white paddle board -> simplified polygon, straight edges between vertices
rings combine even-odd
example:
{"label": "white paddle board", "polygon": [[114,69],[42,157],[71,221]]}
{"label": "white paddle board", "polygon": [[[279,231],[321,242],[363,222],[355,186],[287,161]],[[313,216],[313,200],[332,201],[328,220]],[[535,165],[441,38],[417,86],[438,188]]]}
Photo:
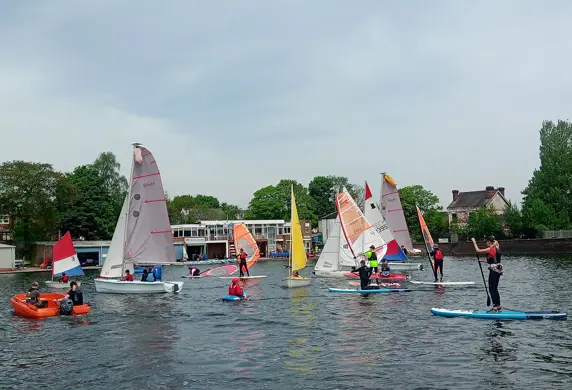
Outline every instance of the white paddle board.
{"label": "white paddle board", "polygon": [[435,282],[415,281],[409,281],[410,283],[424,285],[431,285],[452,286],[462,286],[473,285],[476,283],[474,282]]}
{"label": "white paddle board", "polygon": [[200,278],[204,277],[202,275],[194,276],[187,275],[183,275],[182,278],[190,278],[194,279],[196,278]]}
{"label": "white paddle board", "polygon": [[247,276],[243,277],[235,276],[228,276],[218,277],[221,279],[232,279],[237,278],[242,280],[243,279],[252,279],[265,278],[268,276],[264,275],[257,275],[255,276]]}

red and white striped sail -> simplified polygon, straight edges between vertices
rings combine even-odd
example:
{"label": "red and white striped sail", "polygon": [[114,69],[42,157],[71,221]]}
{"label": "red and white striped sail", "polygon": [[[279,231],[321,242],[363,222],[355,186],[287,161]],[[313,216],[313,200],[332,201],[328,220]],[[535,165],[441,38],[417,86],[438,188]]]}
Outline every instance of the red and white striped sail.
{"label": "red and white striped sail", "polygon": [[370,222],[366,218],[364,214],[348,192],[344,187],[342,192],[336,195],[336,203],[337,207],[343,234],[357,262],[361,257],[365,258],[364,254],[368,251],[371,245],[374,246],[378,259],[382,259],[387,251],[387,247],[386,243]]}
{"label": "red and white striped sail", "polygon": [[63,272],[68,276],[73,276],[84,275],[84,273],[77,256],[75,248],[69,232],[67,232],[55,245],[53,249],[52,268],[52,276],[60,276]]}

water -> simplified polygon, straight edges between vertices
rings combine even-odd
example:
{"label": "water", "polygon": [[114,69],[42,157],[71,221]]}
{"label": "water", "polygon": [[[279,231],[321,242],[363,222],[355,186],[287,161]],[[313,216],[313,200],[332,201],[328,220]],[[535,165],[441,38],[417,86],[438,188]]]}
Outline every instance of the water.
{"label": "water", "polygon": [[[48,273],[0,275],[0,388],[163,389],[307,389],[389,388],[410,389],[469,389],[572,388],[572,321],[495,321],[468,319],[449,319],[432,316],[428,310],[435,306],[470,309],[485,307],[486,299],[479,270],[474,259],[445,259],[446,281],[477,281],[475,287],[437,290],[433,287],[410,286],[415,292],[364,296],[328,293],[327,287],[350,287],[347,280],[313,279],[311,287],[287,290],[280,287],[285,270],[282,262],[259,263],[252,270],[254,274],[266,274],[269,278],[248,281],[244,288],[251,296],[251,301],[228,303],[220,302],[230,281],[213,278],[186,280],[182,294],[137,296],[95,294],[92,278],[98,274],[92,271],[82,278],[84,294],[92,307],[92,313],[84,317],[60,317],[37,321],[15,317],[9,302],[11,295],[26,290],[32,281],[48,279]],[[570,312],[572,259],[502,258],[506,269],[500,290],[503,306],[528,310],[557,309]],[[163,277],[179,280],[184,267],[165,267]],[[431,280],[430,271],[414,272],[415,280]]]}

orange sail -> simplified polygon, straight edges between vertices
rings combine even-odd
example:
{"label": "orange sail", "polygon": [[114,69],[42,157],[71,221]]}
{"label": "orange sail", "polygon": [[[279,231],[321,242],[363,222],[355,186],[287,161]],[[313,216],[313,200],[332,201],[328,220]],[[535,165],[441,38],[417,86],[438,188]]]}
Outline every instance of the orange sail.
{"label": "orange sail", "polygon": [[260,251],[258,246],[254,238],[244,223],[233,223],[233,232],[234,244],[238,254],[242,248],[247,255],[246,262],[247,260],[247,268],[249,269],[257,262],[260,257]]}
{"label": "orange sail", "polygon": [[433,269],[434,269],[434,263],[433,258],[429,255],[431,251],[432,251],[434,246],[434,242],[432,238],[423,216],[423,214],[418,207],[416,207],[420,225],[421,230],[427,251],[429,259],[430,262]]}

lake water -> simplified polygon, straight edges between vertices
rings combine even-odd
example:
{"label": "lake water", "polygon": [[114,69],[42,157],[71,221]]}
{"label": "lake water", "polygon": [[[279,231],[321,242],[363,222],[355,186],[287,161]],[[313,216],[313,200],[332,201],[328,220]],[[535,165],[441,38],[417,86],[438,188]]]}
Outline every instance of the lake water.
{"label": "lake water", "polygon": [[[138,296],[96,294],[92,280],[98,271],[91,271],[81,279],[84,295],[93,308],[91,314],[83,317],[60,317],[37,321],[15,317],[9,301],[10,296],[27,289],[33,280],[41,281],[50,278],[48,273],[0,275],[0,388],[39,389],[115,389],[362,389],[386,388],[401,389],[572,389],[572,321],[496,321],[469,319],[450,319],[432,316],[428,309],[435,306],[464,309],[485,308],[486,299],[478,266],[473,258],[445,258],[446,281],[476,281],[475,287],[438,289],[405,284],[415,291],[409,293],[361,295],[328,293],[327,287],[350,288],[347,280],[313,279],[311,287],[288,290],[280,287],[285,271],[282,262],[259,262],[252,270],[252,274],[266,274],[269,278],[247,281],[244,287],[251,297],[251,301],[224,303],[219,299],[226,294],[229,281],[215,278],[187,279],[181,294]],[[505,269],[500,290],[503,306],[526,310],[551,309],[572,312],[572,259],[507,258],[502,258]],[[179,279],[185,271],[184,267],[165,267],[164,279]],[[430,271],[413,272],[415,280],[432,280]]]}

